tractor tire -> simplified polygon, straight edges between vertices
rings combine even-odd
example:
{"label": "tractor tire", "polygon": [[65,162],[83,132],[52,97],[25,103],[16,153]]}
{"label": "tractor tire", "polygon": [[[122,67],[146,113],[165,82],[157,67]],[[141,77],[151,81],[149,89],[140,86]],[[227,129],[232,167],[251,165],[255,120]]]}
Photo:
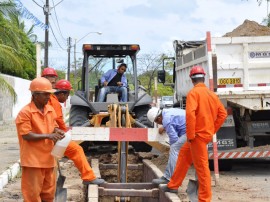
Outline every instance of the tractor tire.
{"label": "tractor tire", "polygon": [[89,115],[90,109],[86,107],[74,105],[72,105],[70,111],[70,116],[69,125],[72,126],[80,126],[84,125],[87,121],[89,117]]}
{"label": "tractor tire", "polygon": [[[90,112],[89,108],[81,106],[76,105],[72,105],[70,110],[70,114],[69,125],[72,126],[83,126],[87,124],[88,120],[89,112]],[[88,152],[88,148],[90,144],[89,141],[85,141],[80,143],[80,146],[83,148],[84,152]]]}
{"label": "tractor tire", "polygon": [[[147,113],[150,108],[151,107],[145,106],[143,106],[136,110],[136,108],[134,111],[136,115],[138,121],[150,128],[153,128],[153,124],[149,121],[147,117]],[[130,145],[132,145],[136,152],[150,152],[152,150],[152,146],[151,146],[144,142],[130,142]]]}

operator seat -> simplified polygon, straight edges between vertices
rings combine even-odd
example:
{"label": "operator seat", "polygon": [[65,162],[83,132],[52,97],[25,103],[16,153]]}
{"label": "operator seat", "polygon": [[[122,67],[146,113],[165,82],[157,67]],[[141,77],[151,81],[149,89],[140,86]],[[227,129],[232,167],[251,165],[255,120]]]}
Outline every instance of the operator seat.
{"label": "operator seat", "polygon": [[[121,93],[111,93],[107,94],[104,101],[103,102],[117,103],[120,102],[121,97]],[[100,91],[101,88],[103,87],[101,83],[101,79],[98,79],[98,85],[95,86],[95,102],[97,102],[99,97]],[[127,100],[128,98],[129,88],[127,88]]]}

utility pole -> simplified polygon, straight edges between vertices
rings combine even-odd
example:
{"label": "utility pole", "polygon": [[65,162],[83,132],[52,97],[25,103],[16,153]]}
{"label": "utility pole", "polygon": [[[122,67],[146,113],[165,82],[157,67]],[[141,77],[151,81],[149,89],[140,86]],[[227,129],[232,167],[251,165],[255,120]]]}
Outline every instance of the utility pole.
{"label": "utility pole", "polygon": [[68,61],[67,76],[67,80],[70,81],[70,56],[71,42],[71,37],[70,37],[66,40],[68,40],[68,45],[67,43],[68,47]]}
{"label": "utility pole", "polygon": [[49,28],[48,30],[49,22],[49,17],[50,13],[49,0],[46,0],[46,3],[44,7],[43,6],[43,10],[45,15],[45,23],[47,28],[45,30],[45,43],[44,58],[44,67],[48,67],[48,54],[49,38]]}
{"label": "utility pole", "polygon": [[74,90],[76,90],[76,83],[77,85],[76,80],[77,75],[76,66],[76,45],[77,41],[76,43],[77,39],[75,39],[74,46]]}
{"label": "utility pole", "polygon": [[40,77],[41,75],[41,61],[40,59],[41,47],[40,43],[37,42],[36,45],[36,77]]}

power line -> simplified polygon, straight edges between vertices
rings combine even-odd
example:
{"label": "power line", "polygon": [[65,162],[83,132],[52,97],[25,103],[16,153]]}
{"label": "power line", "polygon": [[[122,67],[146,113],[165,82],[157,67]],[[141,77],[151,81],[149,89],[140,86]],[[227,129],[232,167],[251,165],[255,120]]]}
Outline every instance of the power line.
{"label": "power line", "polygon": [[[52,17],[50,18],[53,23],[53,24],[56,29],[59,35],[60,34],[61,35],[58,28],[54,18]],[[66,40],[61,40],[64,41]],[[62,38],[61,37],[61,39],[62,39]]]}
{"label": "power line", "polygon": [[[54,0],[52,0],[53,4],[54,11],[56,19],[58,30],[59,28],[59,32],[62,38],[65,40],[67,38],[64,37],[60,28],[58,19],[55,7],[56,7],[54,3]],[[58,2],[58,4],[59,4],[59,3]]]}
{"label": "power line", "polygon": [[63,48],[60,44],[57,39],[51,26],[50,26],[52,33],[58,45],[62,50],[67,50]]}
{"label": "power line", "polygon": [[32,0],[35,4],[42,8],[44,8],[42,6],[38,4],[35,0]]}
{"label": "power line", "polygon": [[45,2],[41,0],[38,0],[43,4],[45,4]]}

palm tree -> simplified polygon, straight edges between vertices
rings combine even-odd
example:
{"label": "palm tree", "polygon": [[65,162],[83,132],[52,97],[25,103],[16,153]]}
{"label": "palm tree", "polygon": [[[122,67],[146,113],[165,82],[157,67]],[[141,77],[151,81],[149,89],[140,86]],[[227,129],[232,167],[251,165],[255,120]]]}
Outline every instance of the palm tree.
{"label": "palm tree", "polygon": [[[1,2],[0,5],[0,23],[1,21],[0,30],[0,60],[1,64],[0,67],[7,64],[7,66],[9,66],[8,64],[12,64],[20,66],[20,62],[16,54],[16,49],[13,48],[5,44],[5,42],[13,42],[16,48],[17,41],[15,36],[11,33],[6,31],[6,24],[4,19],[3,16],[7,16],[9,12],[10,13],[15,12],[15,7],[13,6],[15,5],[10,2]],[[15,103],[17,99],[17,95],[13,87],[1,76],[0,77],[0,91],[3,92],[9,93],[12,97],[13,99],[13,103]]]}
{"label": "palm tree", "polygon": [[1,76],[0,77],[0,91],[3,92],[9,93],[12,96],[13,100],[14,105],[17,99],[17,95],[13,87]]}
{"label": "palm tree", "polygon": [[17,12],[10,12],[9,15],[8,15],[11,22],[11,24],[12,24],[20,30],[20,31],[24,32],[31,41],[31,42],[36,43],[37,41],[37,36],[38,35],[34,34],[33,29],[34,29],[34,25],[31,26],[29,30],[26,30],[25,24],[24,21],[21,20],[20,13],[16,11]]}
{"label": "palm tree", "polygon": [[262,22],[262,24],[268,27],[270,27],[270,14],[268,14],[267,18],[264,18]]}

